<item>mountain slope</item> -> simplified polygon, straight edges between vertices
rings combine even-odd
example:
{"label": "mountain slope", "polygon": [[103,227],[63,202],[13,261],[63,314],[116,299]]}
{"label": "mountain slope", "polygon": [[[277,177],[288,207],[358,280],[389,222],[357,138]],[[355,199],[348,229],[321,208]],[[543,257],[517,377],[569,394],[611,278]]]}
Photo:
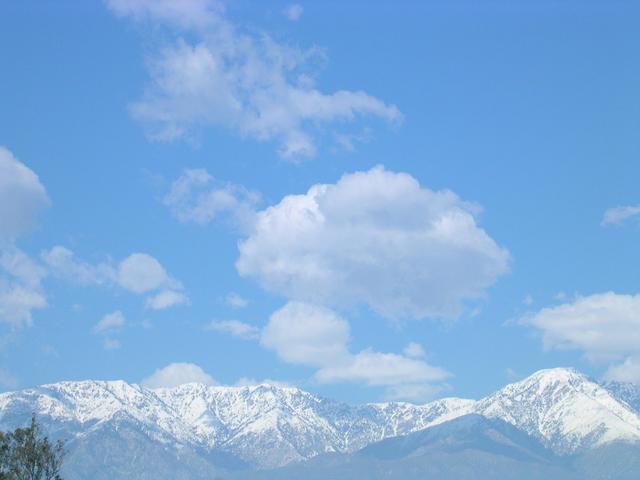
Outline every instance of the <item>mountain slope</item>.
{"label": "mountain slope", "polygon": [[558,480],[576,480],[580,477],[539,442],[502,420],[491,420],[476,414],[469,414],[405,436],[390,438],[373,444],[356,453],[321,456],[303,464],[288,466],[280,469],[241,475],[235,478],[246,480],[290,480],[302,478],[309,480],[323,479],[346,480],[361,478],[371,480],[393,479],[412,480],[466,480],[517,480],[551,478]]}
{"label": "mountain slope", "polygon": [[316,396],[298,389],[263,385],[251,387],[215,387],[189,383],[172,389],[151,390],[123,382],[83,381],[79,382],[64,382],[0,395],[0,429],[13,428],[24,423],[34,411],[53,435],[88,444],[87,438],[98,439],[97,432],[119,424],[120,431],[135,430],[151,442],[167,448],[197,451],[233,459],[231,466],[246,465],[261,468],[270,468],[310,458],[324,452],[345,452],[354,451],[377,440],[422,429],[444,417],[471,406],[474,402],[457,399],[446,399],[420,406],[404,403],[390,403],[353,406]]}
{"label": "mountain slope", "polygon": [[576,370],[559,368],[540,371],[520,382],[508,385],[497,392],[477,402],[473,408],[474,412],[488,417],[501,419],[534,436],[559,454],[570,454],[585,449],[600,446],[614,442],[640,442],[640,416],[626,404],[619,401],[609,391]]}
{"label": "mountain slope", "polygon": [[[351,454],[384,439],[413,434],[472,413],[494,420],[508,423],[559,455],[569,458],[580,457],[585,465],[605,465],[598,452],[609,451],[607,458],[622,457],[622,452],[634,451],[640,444],[640,417],[634,406],[635,387],[622,384],[599,384],[572,369],[552,369],[538,372],[523,381],[508,385],[495,393],[478,401],[451,398],[420,405],[399,402],[357,405],[351,405],[320,397],[296,388],[265,385],[246,387],[228,387],[187,384],[175,388],[152,390],[118,381],[62,382],[0,395],[0,431],[25,424],[34,411],[52,437],[69,439],[70,452],[67,464],[69,478],[100,478],[108,465],[104,478],[145,478],[147,466],[157,473],[154,478],[205,478],[237,470],[274,468],[332,454]],[[474,455],[486,456],[490,454],[476,447]],[[619,459],[613,466],[627,464]]]}

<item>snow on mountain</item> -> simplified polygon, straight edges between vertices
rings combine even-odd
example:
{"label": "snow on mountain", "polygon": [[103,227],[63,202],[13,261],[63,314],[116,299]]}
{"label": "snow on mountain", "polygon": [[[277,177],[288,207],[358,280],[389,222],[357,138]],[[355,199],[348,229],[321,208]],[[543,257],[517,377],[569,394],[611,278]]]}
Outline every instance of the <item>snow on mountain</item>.
{"label": "snow on mountain", "polygon": [[630,406],[635,412],[640,414],[640,386],[636,384],[627,383],[615,381],[611,381],[600,384],[618,400]]}
{"label": "snow on mountain", "polygon": [[357,405],[350,405],[321,397],[296,388],[265,385],[238,387],[209,386],[192,383],[169,389],[152,390],[120,381],[97,381],[63,382],[15,392],[0,394],[0,430],[23,424],[34,411],[48,429],[67,438],[94,440],[101,432],[136,431],[153,443],[174,449],[227,455],[257,468],[270,468],[308,459],[327,452],[354,452],[372,443],[391,437],[412,433],[470,413],[505,421],[539,440],[557,453],[565,454],[614,442],[640,442],[640,415],[630,407],[632,388],[618,385],[611,391],[573,369],[552,369],[538,372],[523,381],[512,384],[479,401],[448,398],[421,405],[398,402]]}
{"label": "snow on mountain", "polygon": [[562,454],[572,453],[582,449],[599,446],[616,441],[640,442],[640,416],[625,404],[620,402],[607,390],[600,385],[574,369],[558,368],[540,371],[522,381],[508,385],[492,395],[477,402],[473,411],[489,418],[501,419],[538,438],[557,453]]}
{"label": "snow on mountain", "polygon": [[268,468],[310,458],[324,452],[350,452],[387,437],[409,433],[424,428],[461,408],[467,407],[474,402],[457,399],[447,399],[420,406],[404,403],[390,403],[353,406],[320,397],[296,388],[262,385],[247,387],[220,387],[191,383],[168,389],[152,390],[118,381],[83,381],[79,382],[64,382],[0,395],[0,428],[8,428],[18,424],[34,412],[51,428],[76,436],[86,435],[108,423],[130,421],[152,440],[168,444],[199,447],[205,450],[225,452],[260,468]]}

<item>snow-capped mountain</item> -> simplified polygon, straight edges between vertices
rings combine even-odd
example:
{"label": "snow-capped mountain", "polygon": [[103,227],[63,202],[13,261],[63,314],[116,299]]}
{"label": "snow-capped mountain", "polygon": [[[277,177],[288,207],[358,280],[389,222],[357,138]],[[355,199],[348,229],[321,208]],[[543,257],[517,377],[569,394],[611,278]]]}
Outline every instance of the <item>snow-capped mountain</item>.
{"label": "snow-capped mountain", "polygon": [[0,430],[23,424],[34,411],[52,435],[69,438],[72,464],[88,465],[87,454],[96,463],[103,452],[124,444],[123,452],[138,448],[136,458],[141,462],[168,462],[171,457],[198,467],[183,478],[210,478],[212,465],[233,468],[271,468],[309,459],[328,452],[351,453],[386,438],[404,435],[431,427],[471,413],[506,422],[536,439],[557,454],[569,454],[620,442],[640,445],[640,416],[633,406],[633,387],[621,385],[602,385],[571,369],[552,369],[538,372],[524,380],[507,386],[495,393],[478,401],[448,398],[421,405],[405,403],[389,403],[350,405],[321,397],[296,388],[265,385],[246,387],[229,387],[186,384],[175,388],[153,390],[119,381],[97,381],[65,382],[0,394]]}
{"label": "snow-capped mountain", "polygon": [[425,428],[446,416],[468,410],[474,401],[457,399],[444,399],[424,405],[414,405],[407,403],[387,403],[353,406],[320,397],[296,388],[265,385],[246,387],[227,387],[187,384],[171,389],[152,390],[120,381],[82,381],[57,383],[0,395],[0,428],[9,428],[21,423],[34,411],[52,431],[68,437],[86,437],[107,424],[116,422],[134,424],[139,431],[153,441],[166,445],[184,445],[209,451],[226,452],[243,461],[261,468],[280,466],[293,461],[304,460],[325,452],[350,452],[387,437],[405,434]]}
{"label": "snow-capped mountain", "polygon": [[538,438],[557,453],[564,454],[617,441],[640,442],[640,416],[626,404],[616,399],[613,394],[599,384],[574,369],[559,368],[540,371],[520,382],[508,385],[492,395],[477,402],[473,409],[475,413],[491,418],[501,419]]}

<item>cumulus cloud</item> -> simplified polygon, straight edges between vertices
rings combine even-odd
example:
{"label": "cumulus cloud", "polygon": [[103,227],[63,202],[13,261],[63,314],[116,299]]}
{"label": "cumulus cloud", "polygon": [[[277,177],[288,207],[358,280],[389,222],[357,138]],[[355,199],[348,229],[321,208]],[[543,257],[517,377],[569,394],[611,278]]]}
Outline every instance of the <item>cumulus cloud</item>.
{"label": "cumulus cloud", "polygon": [[578,296],[573,301],[556,306],[542,309],[521,319],[521,323],[536,328],[541,332],[544,346],[548,349],[575,349],[583,352],[587,359],[596,362],[623,362],[619,364],[611,365],[607,373],[608,379],[640,379],[640,371],[637,367],[640,354],[640,295],[626,295],[608,292],[585,296]]}
{"label": "cumulus cloud", "polygon": [[39,213],[51,203],[48,196],[37,175],[25,165],[16,159],[10,151],[0,145],[0,323],[6,323],[13,327],[28,326],[32,324],[32,311],[47,307],[47,301],[41,283],[47,272],[41,265],[15,246],[16,239],[35,226]]}
{"label": "cumulus cloud", "polygon": [[247,340],[257,339],[259,336],[259,329],[252,325],[236,320],[224,320],[220,321],[213,321],[204,328],[207,330],[230,334],[235,337]]}
{"label": "cumulus cloud", "polygon": [[192,363],[171,363],[165,367],[157,370],[150,376],[146,378],[142,381],[142,385],[148,388],[154,389],[159,388],[172,388],[187,383],[200,383],[208,385],[215,385],[218,383],[199,366]]}
{"label": "cumulus cloud", "polygon": [[44,309],[48,304],[41,283],[47,273],[43,267],[22,251],[11,245],[3,247],[0,244],[0,322],[9,324],[14,327],[27,326],[32,325],[32,311],[38,309]]}
{"label": "cumulus cloud", "polygon": [[294,300],[330,306],[365,305],[387,318],[457,317],[462,313],[466,302],[483,297],[487,288],[509,269],[509,252],[497,244],[477,223],[478,207],[462,200],[451,191],[433,191],[423,187],[409,174],[389,172],[380,166],[368,171],[344,175],[336,184],[321,184],[311,187],[306,194],[285,196],[278,204],[257,213],[255,227],[249,236],[239,244],[240,255],[235,265],[242,276],[255,278],[267,290]]}
{"label": "cumulus cloud", "polygon": [[349,324],[332,311],[323,307],[297,302],[291,302],[272,314],[267,325],[263,330],[260,341],[263,346],[276,352],[280,358],[290,363],[319,367],[336,362],[343,363],[348,357],[347,343],[349,339]]}
{"label": "cumulus cloud", "polygon": [[247,228],[252,224],[254,215],[254,207],[260,199],[259,195],[240,186],[231,184],[217,184],[209,173],[203,169],[186,169],[179,178],[172,183],[170,190],[164,198],[163,203],[168,207],[175,218],[184,223],[190,222],[204,225],[221,216],[229,217],[231,222],[241,228]]}
{"label": "cumulus cloud", "polygon": [[104,315],[100,321],[94,326],[93,331],[95,333],[102,333],[118,329],[125,325],[126,321],[124,316],[120,310]]}
{"label": "cumulus cloud", "polygon": [[35,173],[25,165],[16,159],[10,151],[0,145],[0,242],[13,241],[21,234],[30,229],[35,225],[38,215],[45,207],[49,206],[50,202],[44,187]]}
{"label": "cumulus cloud", "polygon": [[329,383],[352,382],[366,385],[387,387],[387,397],[392,398],[403,398],[407,400],[421,400],[443,388],[443,381],[451,376],[445,369],[429,365],[415,355],[425,353],[418,344],[410,344],[409,354],[380,353],[369,349],[354,353],[350,352],[348,346],[350,333],[349,324],[333,311],[324,307],[298,302],[291,302],[272,314],[267,325],[262,331],[260,342],[265,348],[275,351],[280,358],[288,363],[313,367],[317,368],[314,378],[318,383]]}
{"label": "cumulus cloud", "polygon": [[51,274],[57,277],[66,279],[82,285],[106,285],[117,286],[136,294],[143,294],[151,292],[157,293],[147,298],[145,304],[147,308],[158,310],[189,303],[188,296],[184,293],[182,284],[168,274],[160,262],[154,257],[145,253],[133,253],[117,264],[107,261],[92,264],[77,258],[71,250],[61,246],[55,246],[49,250],[42,252],[41,257]]}
{"label": "cumulus cloud", "polygon": [[[365,116],[374,117],[391,122],[401,122],[402,115],[396,106],[388,104],[362,91],[339,90],[331,93],[324,93],[314,86],[314,71],[325,56],[316,48],[303,50],[277,42],[267,34],[243,30],[229,21],[218,2],[202,1],[170,2],[166,0],[111,0],[106,3],[116,15],[176,28],[175,43],[158,48],[148,61],[150,80],[142,99],[130,105],[132,115],[147,125],[152,138],[165,141],[191,138],[203,127],[221,127],[260,141],[276,141],[281,156],[287,158],[313,156],[317,149],[317,139],[326,131]],[[193,42],[188,42],[179,34],[189,32]],[[293,8],[291,18],[300,16],[301,10]]]}
{"label": "cumulus cloud", "polygon": [[603,216],[601,223],[602,226],[619,225],[632,218],[640,215],[640,205],[636,205],[634,206],[623,206],[613,207],[606,210]]}
{"label": "cumulus cloud", "polygon": [[365,350],[352,356],[347,364],[325,367],[316,372],[315,378],[322,383],[331,383],[351,381],[361,382],[374,386],[390,386],[427,385],[433,382],[440,382],[450,377],[449,373],[440,368],[432,366],[423,361],[392,353],[382,353],[369,350]]}
{"label": "cumulus cloud", "polygon": [[163,310],[175,306],[188,304],[189,300],[188,296],[182,292],[171,290],[163,290],[157,294],[147,298],[145,302],[146,308],[154,310]]}
{"label": "cumulus cloud", "polygon": [[291,4],[286,7],[283,11],[284,16],[291,21],[298,21],[301,17],[304,10],[302,6],[298,4]]}
{"label": "cumulus cloud", "polygon": [[133,253],[126,258],[119,264],[117,274],[117,281],[120,286],[135,293],[143,293],[162,288],[180,288],[179,282],[171,278],[157,259],[145,253]]}

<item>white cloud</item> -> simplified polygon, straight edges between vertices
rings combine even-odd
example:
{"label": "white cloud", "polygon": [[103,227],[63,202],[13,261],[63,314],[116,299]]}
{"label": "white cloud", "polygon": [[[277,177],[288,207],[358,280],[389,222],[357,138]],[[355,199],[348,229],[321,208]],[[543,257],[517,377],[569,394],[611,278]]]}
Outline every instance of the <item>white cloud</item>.
{"label": "white cloud", "polygon": [[298,21],[301,17],[304,10],[302,6],[298,4],[291,4],[286,7],[283,11],[284,16],[291,21]]}
{"label": "white cloud", "polygon": [[0,279],[0,322],[4,322],[14,326],[28,325],[32,325],[32,311],[36,309],[43,309],[48,305],[44,294],[37,290],[30,289],[20,285],[12,284],[5,282]]}
{"label": "white cloud", "polygon": [[40,286],[41,282],[47,274],[47,270],[22,251],[15,247],[11,246],[12,247],[0,248],[0,271],[3,271],[24,285],[28,287],[36,288]]}
{"label": "white cloud", "polygon": [[483,297],[486,289],[508,270],[509,252],[498,245],[476,222],[478,207],[463,201],[451,191],[432,191],[423,187],[409,174],[389,172],[380,166],[369,171],[345,175],[335,184],[314,185],[305,195],[288,195],[280,203],[258,213],[254,231],[239,245],[240,255],[235,265],[242,276],[256,278],[264,288],[293,300],[335,306],[364,304],[386,317],[458,317],[467,301]]}
{"label": "white cloud", "polygon": [[523,298],[522,302],[523,304],[528,306],[533,304],[534,301],[532,295],[528,294]]}
{"label": "white cloud", "polygon": [[640,378],[640,372],[638,368],[640,355],[640,295],[626,295],[607,292],[588,296],[578,296],[571,302],[546,308],[522,318],[520,323],[537,328],[541,332],[544,346],[548,349],[573,349],[582,351],[587,359],[596,362],[624,362],[617,365],[611,365],[607,373],[610,379]]}
{"label": "white cloud", "polygon": [[192,28],[201,29],[205,28],[218,21],[218,16],[223,10],[221,2],[213,0],[106,0],[107,6],[117,15],[121,17],[131,17],[139,21],[153,21],[164,22],[184,28]]}
{"label": "white cloud", "polygon": [[255,204],[259,201],[259,195],[240,186],[229,184],[222,185],[215,183],[213,178],[205,169],[186,169],[179,178],[172,183],[170,190],[163,200],[164,204],[169,207],[173,215],[181,222],[191,222],[203,225],[222,215],[228,216],[234,224],[242,228],[248,228],[253,222]]}
{"label": "white cloud", "polygon": [[318,383],[329,383],[352,382],[373,386],[387,387],[386,396],[410,400],[423,399],[444,387],[442,382],[451,375],[442,368],[432,366],[415,356],[425,354],[419,344],[411,343],[408,347],[408,354],[381,353],[368,349],[354,354],[348,350],[349,332],[349,324],[334,312],[324,307],[296,302],[291,302],[272,314],[267,325],[263,330],[260,341],[264,347],[275,351],[282,360],[292,364],[309,366],[317,368],[314,378]]}
{"label": "white cloud", "polygon": [[332,311],[323,307],[296,302],[291,302],[272,314],[267,325],[263,330],[260,341],[264,347],[275,351],[282,360],[291,363],[318,367],[343,362],[348,358],[347,344],[349,337],[349,324]]}
{"label": "white cloud", "polygon": [[610,366],[604,376],[606,380],[611,380],[616,381],[640,384],[640,354],[638,355],[627,357],[622,363]]}
{"label": "white cloud", "polygon": [[118,265],[117,281],[120,286],[135,293],[143,293],[162,288],[180,288],[179,283],[169,277],[169,276],[159,261],[150,255],[143,253],[132,253]]}
{"label": "white cloud", "polygon": [[125,325],[126,321],[124,316],[120,310],[104,315],[102,319],[94,326],[93,331],[95,333],[101,333],[118,329]]}
{"label": "white cloud", "polygon": [[57,277],[66,279],[82,285],[116,285],[136,294],[141,294],[157,291],[155,295],[147,298],[146,303],[147,308],[158,310],[168,308],[176,305],[187,304],[189,300],[186,294],[182,292],[183,287],[180,282],[171,277],[159,261],[151,255],[144,253],[133,253],[114,266],[111,261],[92,264],[78,259],[72,251],[62,246],[55,246],[49,250],[42,252],[41,257],[52,274]]}
{"label": "white cloud", "polygon": [[452,376],[443,369],[429,365],[423,361],[392,353],[383,353],[366,350],[352,356],[349,362],[343,365],[324,367],[316,373],[315,378],[322,383],[351,382],[361,382],[373,386],[425,386],[434,382],[440,382]]}
{"label": "white cloud", "polygon": [[583,351],[592,360],[615,358],[628,353],[640,352],[640,295],[623,295],[609,292],[585,296],[579,296],[574,301],[553,307],[545,308],[522,319],[522,323],[535,327],[541,331],[545,348],[568,349],[577,349]]}
{"label": "white cloud", "polygon": [[287,382],[277,380],[269,379],[258,380],[246,377],[242,377],[234,383],[234,386],[241,387],[247,387],[263,385],[269,385],[284,388],[293,387],[293,385]]}
{"label": "white cloud", "polygon": [[154,389],[159,388],[172,388],[187,383],[202,383],[208,385],[216,385],[217,382],[199,366],[192,363],[171,363],[165,367],[157,370],[149,377],[142,381],[143,386]]}
{"label": "white cloud", "polygon": [[640,215],[640,205],[633,206],[620,206],[607,209],[604,214],[601,224],[603,226],[616,225],[620,225],[625,221],[636,216]]}
{"label": "white cloud", "polygon": [[247,340],[251,340],[259,338],[259,329],[252,325],[236,320],[224,320],[222,321],[214,321],[208,324],[205,328],[207,330],[230,334],[235,337]]}
{"label": "white cloud", "polygon": [[41,252],[41,258],[48,267],[51,273],[55,276],[72,280],[82,285],[97,284],[105,284],[113,281],[116,275],[115,269],[109,264],[104,262],[94,265],[88,263],[77,259],[72,251],[62,246],[57,245],[47,251]]}
{"label": "white cloud", "polygon": [[319,49],[302,50],[278,43],[265,33],[243,31],[226,19],[218,3],[199,1],[179,3],[134,0],[112,0],[107,3],[116,14],[189,30],[195,39],[192,44],[179,37],[173,46],[162,47],[148,62],[150,79],[143,98],[130,106],[132,115],[149,126],[151,137],[160,140],[190,139],[202,127],[217,126],[260,141],[277,141],[281,156],[291,158],[315,155],[318,137],[342,124],[367,115],[395,123],[401,121],[402,116],[398,109],[362,91],[340,90],[325,94],[313,86],[313,71],[323,57]]}
{"label": "white cloud", "polygon": [[249,301],[238,294],[234,292],[232,292],[227,295],[226,300],[227,305],[233,308],[238,309],[244,308],[248,306]]}
{"label": "white cloud", "polygon": [[46,308],[47,304],[46,298],[42,290],[41,283],[47,272],[44,268],[19,249],[13,246],[4,247],[0,246],[0,323],[6,323],[15,327],[32,325],[32,314],[33,310]]}
{"label": "white cloud", "polygon": [[21,234],[30,229],[35,225],[38,215],[45,207],[49,206],[50,202],[45,189],[38,177],[32,170],[17,160],[9,150],[0,145],[0,241],[13,241]]}
{"label": "white cloud", "polygon": [[175,306],[188,304],[189,300],[188,296],[182,292],[171,290],[163,290],[157,294],[147,298],[145,304],[146,308],[154,310],[163,310]]}
{"label": "white cloud", "polygon": [[423,348],[419,343],[414,342],[410,342],[405,348],[403,352],[407,357],[414,358],[418,358],[425,357],[426,353]]}

